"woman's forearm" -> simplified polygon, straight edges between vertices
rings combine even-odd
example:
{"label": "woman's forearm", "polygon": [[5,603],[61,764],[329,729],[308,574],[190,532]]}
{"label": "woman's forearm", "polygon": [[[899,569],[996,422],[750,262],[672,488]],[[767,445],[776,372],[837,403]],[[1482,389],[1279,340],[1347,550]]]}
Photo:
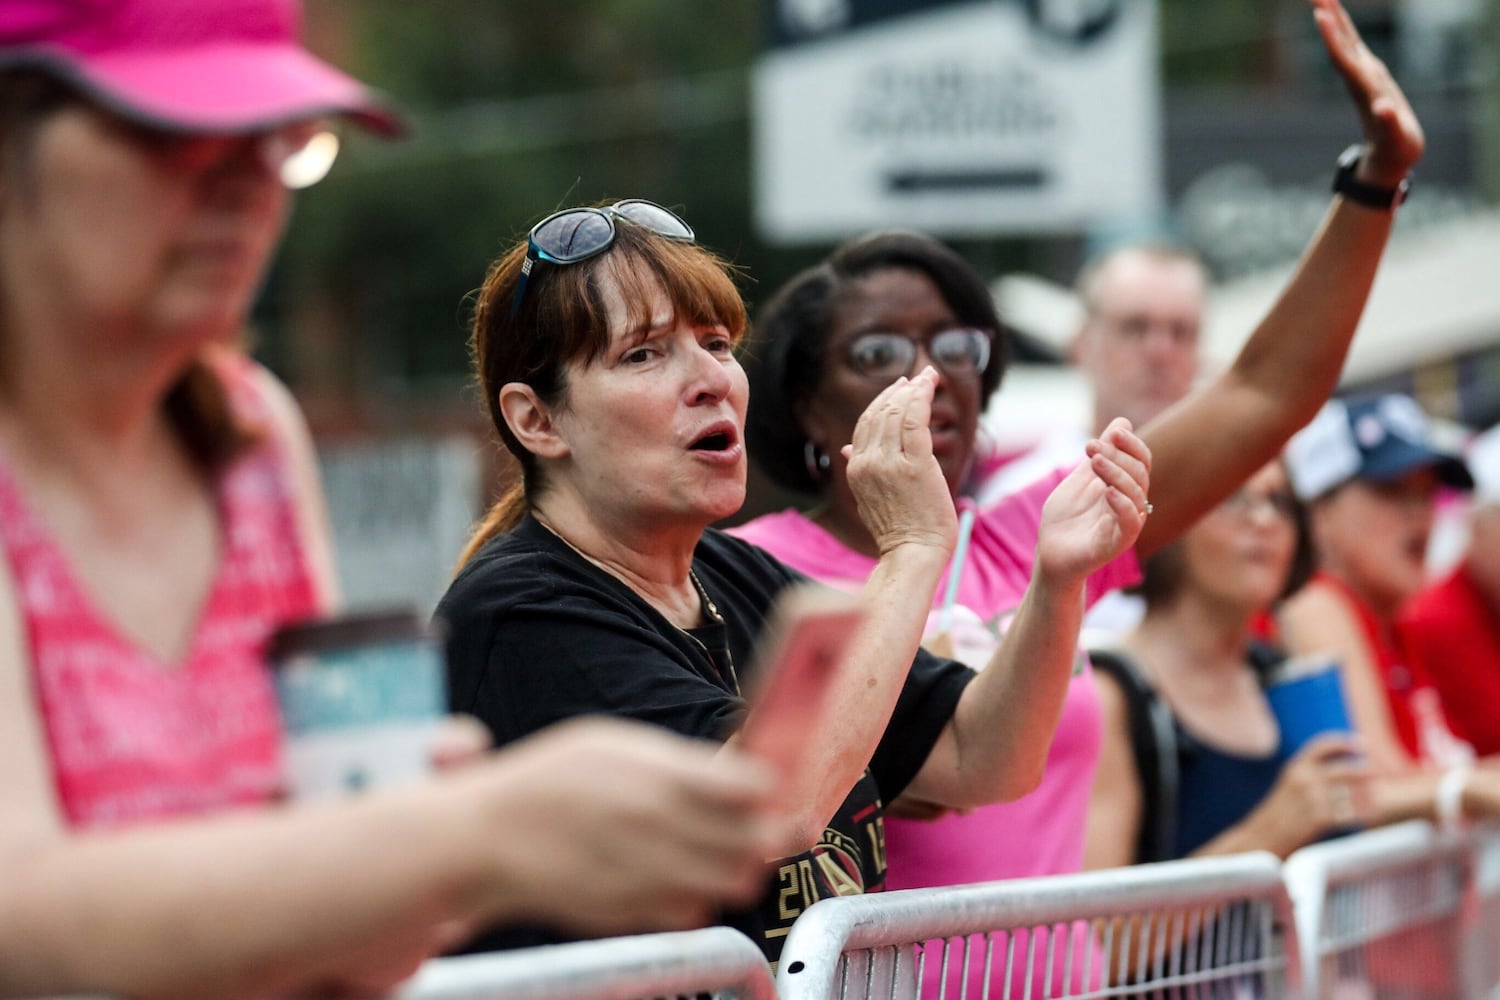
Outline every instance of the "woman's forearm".
{"label": "woman's forearm", "polygon": [[1038,573],[1033,580],[989,664],[964,691],[950,724],[915,782],[924,798],[962,809],[1012,799],[1029,793],[1039,784],[1074,669],[1079,661],[1078,637],[1084,610],[1084,582],[1053,584]]}
{"label": "woman's forearm", "polygon": [[[411,957],[420,960],[430,930],[442,921],[477,917],[461,859],[480,856],[461,842],[472,835],[459,823],[448,829],[430,821],[439,796],[452,796],[452,789],[433,786],[342,806],[174,824],[128,832],[60,838],[26,847],[12,846],[0,862],[0,995],[66,991],[123,993],[135,997],[222,997],[262,995],[338,976],[341,958],[382,946],[391,953],[416,945]],[[87,942],[87,962],[79,962],[80,942]]]}
{"label": "woman's forearm", "polygon": [[912,544],[896,547],[882,556],[861,592],[866,619],[850,643],[828,694],[828,703],[839,707],[839,725],[827,729],[815,743],[808,764],[800,768],[785,796],[798,842],[808,847],[816,841],[869,762],[888,724],[925,630],[926,619],[948,555],[939,548]]}
{"label": "woman's forearm", "polygon": [[[1290,436],[1309,421],[1334,389],[1370,290],[1395,215],[1336,198],[1290,282],[1227,371],[1213,384],[1195,393],[1140,432],[1153,454],[1152,496],[1155,512],[1141,532],[1136,551],[1148,556],[1179,535],[1254,472],[1277,455]],[[1233,442],[1206,448],[1204,442]]]}

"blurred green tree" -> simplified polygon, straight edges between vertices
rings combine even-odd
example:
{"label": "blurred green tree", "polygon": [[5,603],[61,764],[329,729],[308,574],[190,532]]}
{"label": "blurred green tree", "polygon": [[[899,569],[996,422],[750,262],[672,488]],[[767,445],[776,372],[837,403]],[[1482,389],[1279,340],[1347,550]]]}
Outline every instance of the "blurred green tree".
{"label": "blurred green tree", "polygon": [[[464,297],[479,284],[486,262],[554,207],[610,197],[643,196],[682,208],[703,240],[745,267],[751,307],[790,275],[821,257],[829,247],[776,248],[762,243],[751,224],[748,77],[761,37],[762,4],[748,1],[687,4],[665,0],[557,0],[544,6],[484,0],[306,0],[313,45],[393,96],[411,115],[413,134],[394,145],[347,134],[345,154],[331,176],[300,203],[258,315],[263,356],[307,395],[357,401],[378,395],[379,406],[359,408],[366,418],[399,425],[420,398],[453,400],[466,369]],[[1168,79],[1211,86],[1271,73],[1270,28],[1289,6],[1305,17],[1303,0],[1160,0]],[[968,241],[957,246],[988,275],[1021,265],[1053,270],[1076,257],[1076,243],[1012,240]]]}

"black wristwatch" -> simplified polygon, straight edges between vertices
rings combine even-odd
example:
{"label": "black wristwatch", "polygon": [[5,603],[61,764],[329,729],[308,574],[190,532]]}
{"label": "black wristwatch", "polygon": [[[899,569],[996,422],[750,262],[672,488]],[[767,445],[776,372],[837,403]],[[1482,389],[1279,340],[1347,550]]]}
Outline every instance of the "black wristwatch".
{"label": "black wristwatch", "polygon": [[1364,145],[1357,143],[1347,148],[1339,157],[1332,190],[1350,200],[1371,208],[1389,210],[1405,201],[1410,190],[1410,177],[1403,178],[1395,187],[1383,187],[1362,182],[1356,178],[1355,172],[1365,152]]}

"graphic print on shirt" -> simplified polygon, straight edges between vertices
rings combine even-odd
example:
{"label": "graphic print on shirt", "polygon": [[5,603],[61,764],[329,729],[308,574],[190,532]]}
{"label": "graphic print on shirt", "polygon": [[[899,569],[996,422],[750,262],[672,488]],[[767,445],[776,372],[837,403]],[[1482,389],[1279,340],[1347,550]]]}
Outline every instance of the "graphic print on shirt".
{"label": "graphic print on shirt", "polygon": [[817,844],[802,854],[784,859],[777,869],[771,901],[774,910],[765,914],[765,936],[768,943],[774,941],[774,951],[779,953],[779,939],[784,938],[797,918],[820,899],[879,891],[884,888],[886,862],[883,811],[873,779],[867,771],[825,829]]}

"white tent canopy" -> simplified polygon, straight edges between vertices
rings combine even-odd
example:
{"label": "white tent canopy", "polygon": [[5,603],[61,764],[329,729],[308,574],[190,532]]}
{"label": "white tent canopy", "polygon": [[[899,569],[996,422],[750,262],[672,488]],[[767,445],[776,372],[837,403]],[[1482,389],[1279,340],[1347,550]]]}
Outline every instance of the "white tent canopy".
{"label": "white tent canopy", "polygon": [[[1386,254],[1343,376],[1344,382],[1361,382],[1406,370],[1432,360],[1500,344],[1500,212],[1483,212],[1461,221],[1398,236]],[[1204,352],[1211,364],[1227,364],[1288,281],[1293,269],[1292,265],[1211,288]],[[1010,326],[1062,352],[1080,322],[1081,310],[1071,290],[1032,275],[1010,275],[996,282],[993,289],[1002,314]]]}
{"label": "white tent canopy", "polygon": [[[1387,251],[1342,377],[1344,383],[1359,383],[1408,370],[1435,360],[1500,345],[1500,212],[1483,212],[1457,222],[1398,236]],[[986,425],[1005,446],[1040,436],[1051,426],[1088,422],[1088,393],[1080,378],[1068,370],[1045,366],[1016,366],[986,414]],[[1294,267],[1290,266],[1216,286],[1210,289],[1209,315],[1202,346],[1209,371],[1229,363],[1289,279]],[[992,286],[1002,315],[1009,326],[1063,353],[1081,320],[1081,307],[1070,289],[1031,275],[1009,275]]]}
{"label": "white tent canopy", "polygon": [[[1490,212],[1407,235],[1393,242],[1384,259],[1341,379],[1345,383],[1360,383],[1412,369],[1436,360],[1500,344],[1500,213]],[[1228,284],[1212,290],[1210,318],[1205,338],[1205,353],[1214,363],[1227,364],[1290,277],[1291,266],[1275,272]]]}

